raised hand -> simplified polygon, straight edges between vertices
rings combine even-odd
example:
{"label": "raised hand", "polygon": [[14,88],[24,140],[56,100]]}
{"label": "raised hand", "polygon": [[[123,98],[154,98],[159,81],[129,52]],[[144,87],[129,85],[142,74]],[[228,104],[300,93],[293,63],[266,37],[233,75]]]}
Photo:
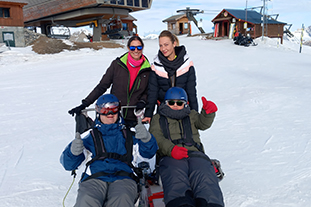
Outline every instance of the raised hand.
{"label": "raised hand", "polygon": [[205,97],[204,96],[202,97],[203,109],[205,110],[206,114],[208,114],[216,112],[218,109],[215,103],[211,101],[207,101]]}
{"label": "raised hand", "polygon": [[83,142],[81,138],[80,133],[77,132],[76,135],[75,139],[72,141],[70,151],[71,149],[71,153],[76,156],[80,155],[83,151],[84,147]]}

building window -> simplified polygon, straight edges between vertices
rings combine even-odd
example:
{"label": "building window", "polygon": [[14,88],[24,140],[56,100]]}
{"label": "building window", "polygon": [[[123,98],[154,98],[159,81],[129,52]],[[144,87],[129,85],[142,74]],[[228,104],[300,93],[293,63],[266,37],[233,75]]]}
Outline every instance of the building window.
{"label": "building window", "polygon": [[129,6],[133,6],[133,0],[127,0],[127,5]]}
{"label": "building window", "polygon": [[122,23],[122,29],[124,30],[128,30],[128,24],[126,23]]}
{"label": "building window", "polygon": [[140,3],[139,0],[135,0],[135,5],[133,6],[140,7]]}
{"label": "building window", "polygon": [[0,6],[0,19],[2,17],[6,18],[10,17],[10,9],[8,8],[1,8]]}
{"label": "building window", "polygon": [[113,4],[124,5],[124,0],[110,0],[110,4]]}
{"label": "building window", "polygon": [[148,8],[148,1],[150,0],[142,0],[142,7]]}
{"label": "building window", "polygon": [[188,23],[184,23],[184,29],[188,29]]}

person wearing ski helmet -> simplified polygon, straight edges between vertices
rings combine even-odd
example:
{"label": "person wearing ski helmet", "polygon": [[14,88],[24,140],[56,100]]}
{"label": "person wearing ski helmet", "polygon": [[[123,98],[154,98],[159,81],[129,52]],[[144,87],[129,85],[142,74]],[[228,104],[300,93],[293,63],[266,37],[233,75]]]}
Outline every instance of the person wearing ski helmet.
{"label": "person wearing ski helmet", "polygon": [[196,87],[196,78],[194,65],[188,54],[184,45],[179,45],[178,38],[174,34],[167,30],[163,30],[159,36],[159,50],[157,54],[151,67],[152,70],[149,77],[148,94],[148,104],[145,113],[145,119],[142,121],[150,122],[154,112],[155,105],[164,101],[164,97],[167,90],[172,87],[179,87],[183,88],[186,92],[188,96],[188,100],[190,108],[198,111],[198,105]]}
{"label": "person wearing ski helmet", "polygon": [[223,207],[224,205],[222,192],[219,186],[217,177],[213,166],[209,157],[205,154],[203,146],[200,139],[199,130],[205,130],[211,127],[215,116],[215,112],[218,110],[216,104],[211,101],[207,101],[205,97],[202,97],[203,106],[200,114],[195,110],[191,110],[188,104],[188,96],[184,89],[177,87],[172,87],[166,92],[163,103],[159,106],[158,113],[152,118],[149,130],[156,138],[159,148],[157,152],[157,161],[159,165],[158,171],[162,181],[164,196],[165,207],[176,207],[180,206],[187,207]]}
{"label": "person wearing ski helmet", "polygon": [[[87,97],[82,100],[82,104],[69,110],[68,113],[73,116],[76,114],[80,114],[82,110],[94,103],[98,97],[105,93],[110,86],[111,86],[110,92],[116,96],[120,100],[121,106],[136,106],[136,111],[141,110],[146,107],[149,75],[151,70],[149,61],[145,55],[143,55],[144,44],[142,39],[138,36],[133,36],[128,40],[127,47],[128,51],[124,54],[114,60],[104,74],[96,87],[91,91]],[[123,117],[127,125],[132,127],[136,125],[137,121],[136,117],[134,114],[134,108],[125,108],[122,112]]]}
{"label": "person wearing ski helmet", "polygon": [[[88,162],[91,175],[83,173],[79,187],[75,207],[100,207],[104,206],[115,207],[133,207],[137,196],[137,187],[136,178],[133,173],[132,156],[133,145],[138,144],[139,148],[139,152],[142,157],[150,159],[154,156],[158,148],[156,141],[153,135],[149,133],[145,127],[141,122],[136,125],[135,129],[135,133],[126,128],[123,123],[123,119],[120,115],[120,100],[114,95],[110,94],[106,94],[99,97],[95,105],[96,114],[95,125],[93,129],[82,139],[78,136],[66,147],[61,156],[60,161],[64,168],[69,171],[75,170],[83,163],[86,158],[84,150],[90,151],[92,160]],[[98,144],[104,152],[100,152]]]}
{"label": "person wearing ski helmet", "polygon": [[99,117],[100,121],[103,123],[107,124],[111,124],[115,123],[120,116],[119,115],[119,114],[121,107],[120,103],[116,96],[115,96],[111,94],[105,94],[107,95],[102,95],[97,101],[95,105],[96,116]]}

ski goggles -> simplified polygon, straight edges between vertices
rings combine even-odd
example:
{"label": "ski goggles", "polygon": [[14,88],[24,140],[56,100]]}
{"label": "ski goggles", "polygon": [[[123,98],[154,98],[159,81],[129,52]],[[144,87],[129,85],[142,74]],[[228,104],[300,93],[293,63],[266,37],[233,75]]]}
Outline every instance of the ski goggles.
{"label": "ski goggles", "polygon": [[143,49],[143,46],[131,46],[129,48],[131,51],[135,51],[136,47],[138,51],[139,51]]}
{"label": "ski goggles", "polygon": [[171,106],[175,105],[176,102],[177,106],[183,106],[181,105],[186,104],[186,101],[182,100],[176,100],[178,101],[172,100],[166,100],[165,103]]}
{"label": "ski goggles", "polygon": [[120,106],[119,102],[108,102],[110,103],[105,103],[101,105],[96,105],[95,108],[96,112],[102,115],[112,115],[117,114],[120,110],[121,106]]}

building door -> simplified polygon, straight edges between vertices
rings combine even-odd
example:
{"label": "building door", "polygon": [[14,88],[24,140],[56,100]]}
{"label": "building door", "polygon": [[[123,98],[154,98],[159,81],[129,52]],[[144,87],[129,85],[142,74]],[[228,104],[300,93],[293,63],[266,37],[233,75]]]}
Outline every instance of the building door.
{"label": "building door", "polygon": [[219,33],[219,23],[215,23],[214,28],[214,37],[218,37]]}
{"label": "building door", "polygon": [[15,43],[14,32],[2,32],[3,42],[7,43],[6,44],[6,46],[15,47]]}
{"label": "building door", "polygon": [[183,23],[179,23],[179,34],[183,34],[184,30]]}
{"label": "building door", "polygon": [[223,36],[228,36],[228,26],[229,28],[228,22],[223,22]]}

